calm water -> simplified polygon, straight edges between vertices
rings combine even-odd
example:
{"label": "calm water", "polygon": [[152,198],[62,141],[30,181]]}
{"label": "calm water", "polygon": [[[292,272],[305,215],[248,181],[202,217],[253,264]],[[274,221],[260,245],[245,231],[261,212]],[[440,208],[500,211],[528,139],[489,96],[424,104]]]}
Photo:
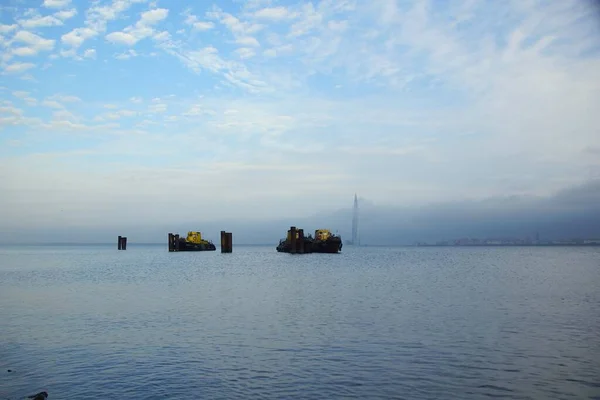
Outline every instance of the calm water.
{"label": "calm water", "polygon": [[600,398],[600,248],[344,248],[342,254],[293,256],[275,252],[274,247],[236,247],[233,254],[207,253],[168,253],[165,246],[141,246],[130,243],[127,251],[116,251],[115,246],[37,247],[0,247],[0,399],[15,399],[46,389],[51,399],[317,398],[406,398],[441,399],[503,397],[514,399]]}

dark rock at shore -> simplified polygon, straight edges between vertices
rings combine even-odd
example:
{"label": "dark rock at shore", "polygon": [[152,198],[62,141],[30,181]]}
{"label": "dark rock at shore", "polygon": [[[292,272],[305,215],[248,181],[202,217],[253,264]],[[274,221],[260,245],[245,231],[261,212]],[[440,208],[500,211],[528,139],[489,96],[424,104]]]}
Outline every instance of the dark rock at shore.
{"label": "dark rock at shore", "polygon": [[48,393],[44,391],[42,392],[40,392],[34,395],[28,396],[29,399],[36,400],[46,400],[48,397]]}

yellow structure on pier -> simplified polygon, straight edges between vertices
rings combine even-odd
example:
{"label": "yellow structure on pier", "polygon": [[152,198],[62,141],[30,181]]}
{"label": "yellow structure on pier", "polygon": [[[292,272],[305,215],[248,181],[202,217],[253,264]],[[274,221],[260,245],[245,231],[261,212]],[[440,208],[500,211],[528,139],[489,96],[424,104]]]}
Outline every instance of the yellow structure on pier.
{"label": "yellow structure on pier", "polygon": [[318,229],[316,230],[315,231],[315,239],[318,240],[327,240],[331,235],[331,234],[330,230],[326,229]]}
{"label": "yellow structure on pier", "polygon": [[188,243],[201,244],[208,244],[209,242],[205,240],[202,239],[201,232],[193,231],[189,231],[187,234],[186,240]]}

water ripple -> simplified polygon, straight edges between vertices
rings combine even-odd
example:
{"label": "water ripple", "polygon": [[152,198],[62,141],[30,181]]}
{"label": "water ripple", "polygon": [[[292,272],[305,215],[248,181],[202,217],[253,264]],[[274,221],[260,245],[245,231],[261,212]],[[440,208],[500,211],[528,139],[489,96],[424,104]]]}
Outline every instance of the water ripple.
{"label": "water ripple", "polygon": [[488,249],[350,248],[335,258],[318,255],[287,257],[268,247],[238,247],[233,254],[170,254],[161,247],[137,247],[131,243],[126,253],[98,246],[75,248],[0,248],[0,399],[16,399],[46,389],[52,399],[84,399],[285,398],[314,399],[330,398],[409,399],[503,398],[518,399],[559,398],[563,399],[600,398],[600,347],[597,338],[600,309],[598,249]]}

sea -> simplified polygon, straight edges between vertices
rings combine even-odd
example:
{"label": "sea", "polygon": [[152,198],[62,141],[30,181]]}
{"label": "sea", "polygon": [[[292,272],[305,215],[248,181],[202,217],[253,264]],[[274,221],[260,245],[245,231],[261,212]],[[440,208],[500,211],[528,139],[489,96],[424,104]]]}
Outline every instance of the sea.
{"label": "sea", "polygon": [[129,245],[123,252],[115,245],[0,246],[0,400],[18,399],[46,390],[49,399],[442,399],[600,399],[600,247],[343,247],[342,253],[293,255],[275,252],[275,246],[234,246],[232,254],[216,252],[168,252],[165,245]]}

